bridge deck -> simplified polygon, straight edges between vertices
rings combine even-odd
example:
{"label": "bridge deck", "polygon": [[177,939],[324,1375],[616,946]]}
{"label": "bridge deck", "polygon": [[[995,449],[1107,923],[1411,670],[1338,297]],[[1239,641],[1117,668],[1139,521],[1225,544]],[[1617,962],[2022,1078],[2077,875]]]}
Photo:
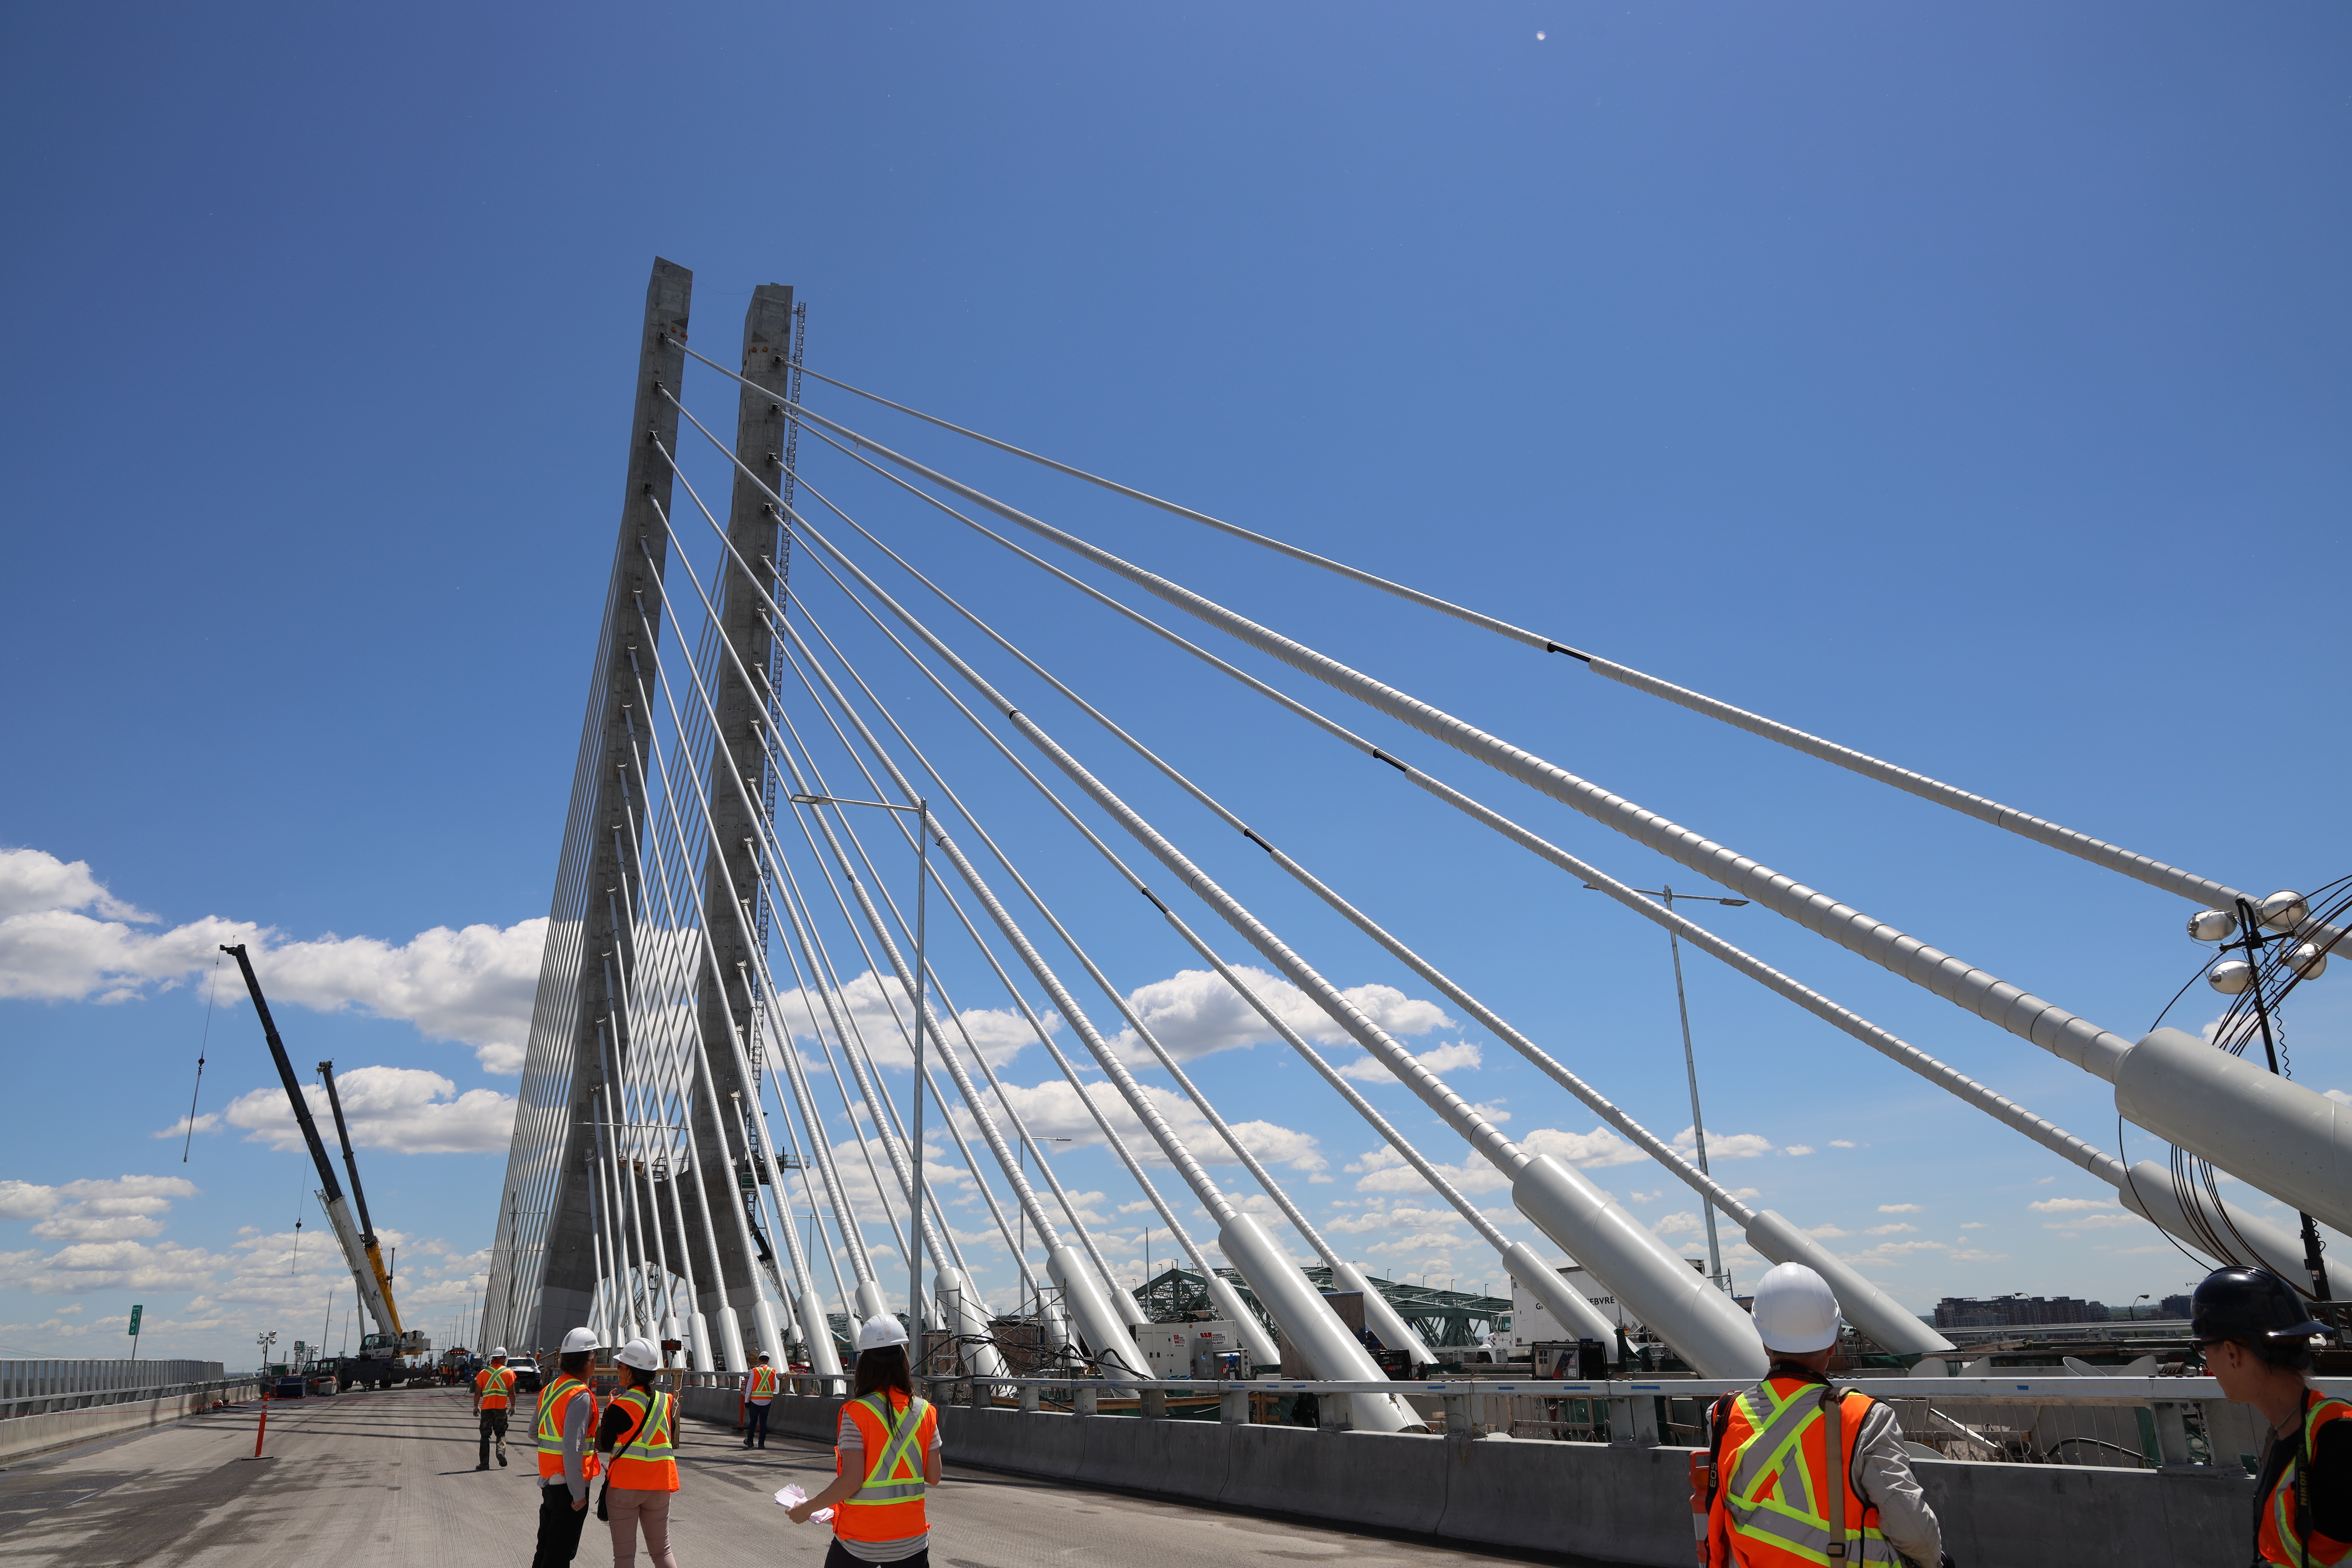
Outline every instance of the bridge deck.
{"label": "bridge deck", "polygon": [[[238,1568],[443,1568],[446,1563],[527,1565],[531,1556],[537,1502],[528,1449],[511,1448],[512,1468],[478,1474],[468,1396],[459,1391],[402,1390],[272,1405],[263,1461],[253,1461],[255,1406],[216,1414],[0,1470],[0,1561],[84,1568],[135,1563],[144,1568],[236,1564]],[[951,1468],[932,1502],[934,1561],[945,1568],[1017,1568],[1053,1562],[1155,1568],[1265,1560],[1458,1568],[1525,1560]],[[814,1492],[831,1475],[830,1449],[778,1435],[766,1451],[747,1453],[721,1429],[688,1422],[683,1433],[683,1488],[673,1518],[673,1546],[682,1568],[760,1560],[817,1564],[830,1539],[822,1526],[793,1527],[772,1497],[790,1481]],[[609,1534],[591,1517],[577,1561],[586,1568],[611,1563]]]}

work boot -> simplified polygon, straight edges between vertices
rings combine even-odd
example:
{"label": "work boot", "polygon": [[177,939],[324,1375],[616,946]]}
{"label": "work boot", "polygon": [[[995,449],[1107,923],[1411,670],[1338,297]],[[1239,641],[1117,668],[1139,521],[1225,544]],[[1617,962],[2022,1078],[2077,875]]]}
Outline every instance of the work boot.
{"label": "work boot", "polygon": [[478,1463],[475,1468],[477,1471],[486,1471],[491,1468],[487,1461]]}
{"label": "work boot", "polygon": [[503,1448],[498,1452],[497,1458],[498,1463],[500,1468],[507,1468],[509,1463],[507,1454]]}

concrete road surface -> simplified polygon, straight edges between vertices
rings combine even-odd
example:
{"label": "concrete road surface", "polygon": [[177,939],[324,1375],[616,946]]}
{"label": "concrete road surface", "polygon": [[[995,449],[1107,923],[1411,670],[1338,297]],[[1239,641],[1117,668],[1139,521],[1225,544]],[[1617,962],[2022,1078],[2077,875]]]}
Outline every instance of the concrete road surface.
{"label": "concrete road surface", "polygon": [[[234,1564],[236,1568],[525,1568],[531,1557],[538,1499],[529,1439],[510,1448],[511,1468],[478,1474],[468,1395],[455,1390],[395,1390],[272,1405],[262,1460],[252,1459],[257,1407],[209,1414],[180,1425],[0,1469],[0,1563],[76,1568]],[[1528,1560],[978,1472],[952,1467],[930,1500],[933,1562],[941,1568],[1016,1568],[1061,1563],[1118,1568],[1195,1568],[1203,1563],[1336,1563],[1450,1568]],[[772,1498],[788,1481],[815,1492],[832,1475],[831,1449],[778,1436],[764,1452],[747,1452],[723,1430],[689,1422],[682,1435],[682,1489],[674,1509],[672,1543],[681,1568],[776,1563],[816,1567],[830,1540],[823,1526],[794,1527]],[[591,1515],[577,1563],[604,1568],[612,1562],[609,1531]]]}

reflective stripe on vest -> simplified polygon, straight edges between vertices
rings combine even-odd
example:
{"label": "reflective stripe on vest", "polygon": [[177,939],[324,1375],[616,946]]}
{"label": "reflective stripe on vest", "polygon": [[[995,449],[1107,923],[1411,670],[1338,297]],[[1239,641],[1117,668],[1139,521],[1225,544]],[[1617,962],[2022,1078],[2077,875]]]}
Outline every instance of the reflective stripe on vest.
{"label": "reflective stripe on vest", "polygon": [[2287,1462],[2263,1507],[2257,1542],[2260,1556],[2265,1563],[2333,1568],[2352,1555],[2352,1543],[2339,1542],[2314,1530],[2305,1537],[2301,1529],[2302,1488],[2308,1476],[2303,1460],[2315,1452],[2320,1430],[2327,1424],[2352,1416],[2352,1404],[2306,1392],[2305,1420],[2297,1451]]}
{"label": "reflective stripe on vest", "polygon": [[867,1466],[861,1488],[835,1510],[835,1533],[844,1540],[878,1542],[907,1541],[928,1534],[922,1461],[935,1417],[930,1405],[917,1396],[894,1419],[888,1390],[853,1400],[843,1408],[864,1437]]}
{"label": "reflective stripe on vest", "polygon": [[583,1454],[583,1475],[591,1479],[601,1473],[602,1464],[593,1444],[596,1414],[594,1396],[583,1382],[564,1373],[540,1393],[536,1427],[539,1472],[544,1481],[563,1478],[563,1439],[567,1408],[573,1397],[584,1397],[589,1401],[587,1431]]}
{"label": "reflective stripe on vest", "polygon": [[763,1366],[753,1369],[751,1375],[746,1396],[751,1399],[772,1398],[778,1391],[778,1375],[772,1367]]}
{"label": "reflective stripe on vest", "polygon": [[506,1409],[509,1403],[509,1395],[515,1384],[517,1373],[509,1367],[489,1367],[478,1373],[476,1381],[480,1395],[479,1405],[485,1409]]}
{"label": "reflective stripe on vest", "polygon": [[607,1461],[611,1485],[624,1489],[675,1491],[679,1489],[673,1437],[675,1400],[658,1391],[633,1388],[620,1394],[614,1403],[631,1411],[628,1428],[614,1444],[614,1457]]}
{"label": "reflective stripe on vest", "polygon": [[[1853,1493],[1850,1468],[1873,1402],[1866,1395],[1849,1392],[1840,1397],[1841,1468],[1847,1472],[1832,1484],[1827,1476],[1826,1418],[1821,1399],[1824,1384],[1790,1378],[1770,1379],[1733,1400],[1724,1438],[1722,1476],[1713,1509],[1725,1517],[1732,1559],[1746,1568],[1820,1568],[1832,1563],[1895,1564],[1901,1559],[1878,1529],[1878,1511]],[[1840,1538],[1828,1509],[1832,1499],[1843,1510],[1843,1557],[1832,1556]]]}

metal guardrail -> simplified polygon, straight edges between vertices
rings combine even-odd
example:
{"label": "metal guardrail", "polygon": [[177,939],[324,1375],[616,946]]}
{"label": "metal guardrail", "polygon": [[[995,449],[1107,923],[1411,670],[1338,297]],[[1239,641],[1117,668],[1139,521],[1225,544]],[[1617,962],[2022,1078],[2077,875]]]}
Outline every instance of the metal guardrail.
{"label": "metal guardrail", "polygon": [[94,1389],[58,1394],[21,1396],[0,1401],[0,1419],[205,1393],[215,1393],[240,1387],[258,1391],[266,1380],[257,1374],[134,1388]]}
{"label": "metal guardrail", "polygon": [[[1144,1419],[1170,1415],[1171,1396],[1200,1406],[1213,1397],[1224,1424],[1249,1424],[1255,1401],[1316,1395],[1313,1426],[1346,1426],[1349,1401],[1321,1396],[1381,1393],[1412,1397],[1433,1426],[1465,1439],[1503,1435],[1560,1437],[1643,1446],[1700,1443],[1702,1411],[1717,1396],[1753,1387],[1752,1382],[1688,1378],[1642,1378],[1575,1381],[1510,1376],[1389,1381],[1336,1381],[1269,1376],[1235,1380],[928,1373],[918,1378],[940,1404],[990,1405],[1009,1395],[1023,1412],[1042,1411],[1047,1403],[1086,1415],[1130,1410]],[[1892,1405],[1916,1456],[1977,1462],[2084,1464],[2148,1468],[2189,1466],[2227,1470],[2251,1462],[2261,1440],[2251,1415],[2227,1403],[2217,1381],[2208,1377],[2013,1375],[1860,1377],[1840,1383]],[[779,1378],[786,1395],[846,1395],[850,1378],[787,1373]],[[745,1374],[680,1373],[679,1386],[740,1387]],[[2316,1378],[2314,1387],[2352,1400],[2352,1378]]]}
{"label": "metal guardrail", "polygon": [[0,1404],[26,1398],[144,1388],[227,1377],[224,1363],[196,1359],[147,1358],[26,1358],[0,1360]]}

